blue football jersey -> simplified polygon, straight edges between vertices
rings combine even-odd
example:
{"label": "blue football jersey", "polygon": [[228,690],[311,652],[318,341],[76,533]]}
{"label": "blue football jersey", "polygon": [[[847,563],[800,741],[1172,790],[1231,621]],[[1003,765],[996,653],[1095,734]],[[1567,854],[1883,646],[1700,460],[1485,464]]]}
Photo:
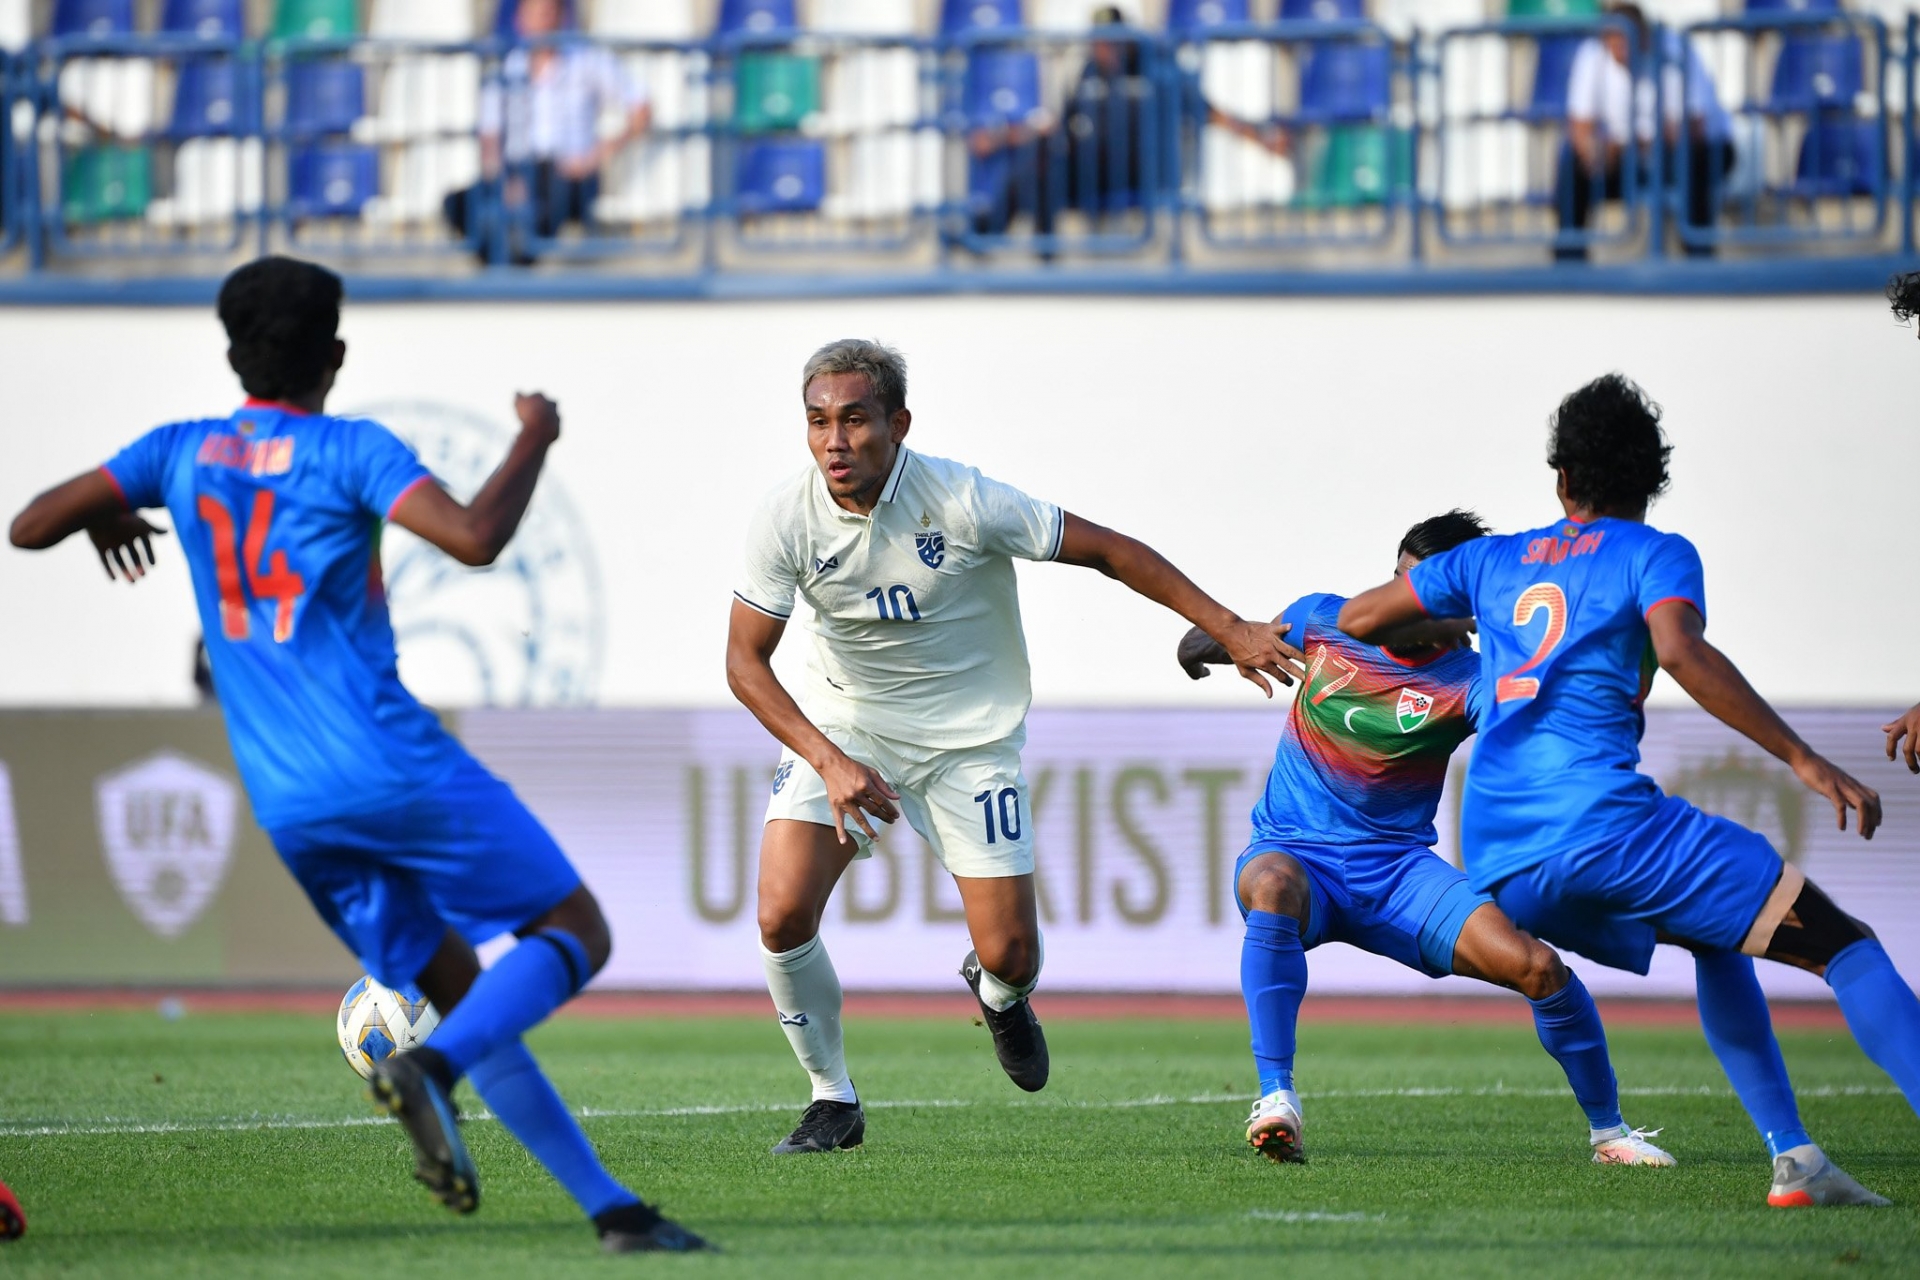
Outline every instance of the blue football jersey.
{"label": "blue football jersey", "polygon": [[464,750],[401,684],[381,573],[378,542],[385,518],[404,495],[432,478],[411,450],[377,422],[300,413],[288,407],[251,401],[232,416],[160,426],[127,448],[103,467],[132,509],[166,506],[191,575],[213,675],[237,763],[259,823],[269,829],[383,809],[449,776]]}
{"label": "blue football jersey", "polygon": [[1468,874],[1481,890],[1554,855],[1577,853],[1610,845],[1651,817],[1662,793],[1638,768],[1644,697],[1657,670],[1646,617],[1654,608],[1674,600],[1688,601],[1705,616],[1703,573],[1698,553],[1686,539],[1636,522],[1604,518],[1585,524],[1565,520],[1530,532],[1478,539],[1415,565],[1405,579],[1428,615],[1476,618],[1488,698],[1463,797],[1462,844]]}
{"label": "blue football jersey", "polygon": [[1253,844],[1303,844],[1397,851],[1435,843],[1434,820],[1452,752],[1473,732],[1482,707],[1478,656],[1464,646],[1411,661],[1346,636],[1335,624],[1344,598],[1324,593],[1303,598],[1287,609],[1280,620],[1292,625],[1287,639],[1306,655],[1309,675],[1296,693],[1265,789],[1252,814]]}

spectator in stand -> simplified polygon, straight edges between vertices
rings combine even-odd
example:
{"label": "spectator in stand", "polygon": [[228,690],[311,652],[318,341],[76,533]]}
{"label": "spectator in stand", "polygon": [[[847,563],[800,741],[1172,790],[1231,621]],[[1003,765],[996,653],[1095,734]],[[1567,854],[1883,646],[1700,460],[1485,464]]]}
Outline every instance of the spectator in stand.
{"label": "spectator in stand", "polygon": [[[1687,227],[1706,228],[1715,220],[1715,188],[1734,165],[1731,122],[1703,59],[1678,31],[1664,29],[1661,44],[1664,170],[1658,182],[1652,180],[1650,147],[1655,137],[1656,93],[1652,77],[1633,75],[1634,55],[1652,48],[1652,30],[1642,10],[1634,3],[1612,3],[1605,12],[1626,22],[1633,36],[1615,28],[1583,43],[1570,70],[1566,105],[1569,136],[1560,158],[1556,202],[1563,231],[1585,231],[1594,199],[1621,199],[1625,191],[1626,146],[1631,137],[1643,145],[1638,174],[1644,185],[1658,189],[1677,184],[1685,155],[1685,219]],[[1563,261],[1585,261],[1588,252],[1583,242],[1557,244],[1554,256]],[[1711,245],[1687,245],[1690,256],[1711,256]]]}
{"label": "spectator in stand", "polygon": [[[601,170],[623,147],[649,130],[652,115],[644,86],[632,78],[612,50],[554,39],[574,28],[571,5],[561,0],[519,0],[513,21],[518,43],[504,58],[500,76],[483,88],[479,116],[483,177],[479,184],[446,197],[447,220],[464,236],[475,228],[492,233],[488,218],[495,206],[505,215],[511,260],[522,265],[535,261],[525,234],[530,227],[540,238],[551,238],[568,222],[588,223],[599,192]],[[621,127],[603,136],[601,118],[617,110]],[[484,261],[490,249],[491,233],[482,235],[479,250]],[[484,197],[496,191],[498,206]]]}
{"label": "spectator in stand", "polygon": [[1087,64],[1057,117],[1050,112],[999,127],[975,129],[969,139],[970,151],[981,161],[1005,152],[1009,156],[986,207],[976,212],[975,229],[981,234],[1000,233],[1021,211],[1033,214],[1036,234],[1051,235],[1060,208],[1076,209],[1096,217],[1139,206],[1144,188],[1144,116],[1154,101],[1154,87],[1142,72],[1142,49],[1118,7],[1106,6],[1095,11]]}

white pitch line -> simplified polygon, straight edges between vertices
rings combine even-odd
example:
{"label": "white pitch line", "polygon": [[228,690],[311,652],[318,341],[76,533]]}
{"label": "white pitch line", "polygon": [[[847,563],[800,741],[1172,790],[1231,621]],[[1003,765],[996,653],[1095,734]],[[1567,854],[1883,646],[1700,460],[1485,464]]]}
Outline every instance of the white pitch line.
{"label": "white pitch line", "polygon": [[1253,1209],[1244,1214],[1247,1219],[1285,1223],[1357,1223],[1386,1221],[1388,1215],[1348,1212],[1278,1210]]}
{"label": "white pitch line", "polygon": [[[376,1126],[395,1123],[387,1116],[312,1118],[261,1116],[250,1118],[216,1118],[203,1121],[143,1121],[108,1118],[86,1123],[48,1123],[0,1122],[0,1137],[77,1136],[321,1130]],[[862,1103],[868,1110],[964,1109],[978,1107],[1114,1110],[1194,1105],[1248,1104],[1253,1095],[1226,1092],[1189,1095],[1152,1095],[1136,1098],[1075,1100],[1023,1099],[989,1102],[961,1099],[875,1100]],[[1565,1088],[1513,1088],[1497,1086],[1472,1088],[1449,1087],[1324,1090],[1302,1093],[1305,1099],[1556,1098],[1568,1096]],[[583,1108],[575,1114],[583,1118],[647,1119],[781,1113],[793,1110],[792,1102],[775,1103],[713,1104],[634,1109]],[[1620,1090],[1622,1097],[1734,1097],[1725,1086],[1656,1086]],[[1815,1087],[1796,1091],[1799,1098],[1901,1096],[1897,1087],[1855,1085]],[[488,1123],[496,1118],[488,1111],[467,1112],[466,1120]]]}

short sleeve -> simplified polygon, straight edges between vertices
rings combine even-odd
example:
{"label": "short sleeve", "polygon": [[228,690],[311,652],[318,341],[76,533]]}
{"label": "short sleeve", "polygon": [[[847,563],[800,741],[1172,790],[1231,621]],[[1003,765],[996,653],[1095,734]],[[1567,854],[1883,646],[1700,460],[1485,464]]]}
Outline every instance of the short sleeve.
{"label": "short sleeve", "polygon": [[122,450],[101,468],[115,485],[130,510],[165,506],[165,480],[182,428],[180,423],[153,429]]}
{"label": "short sleeve", "polygon": [[1643,619],[1662,604],[1682,600],[1692,604],[1704,619],[1706,615],[1703,566],[1697,551],[1686,538],[1666,533],[1649,551],[1636,580],[1637,602]]}
{"label": "short sleeve", "polygon": [[432,482],[433,477],[411,448],[385,427],[370,421],[357,422],[350,446],[352,452],[347,469],[354,497],[364,509],[384,519],[390,518],[393,510],[404,497],[420,484]]}
{"label": "short sleeve", "polygon": [[977,533],[982,549],[995,554],[1035,561],[1052,560],[1058,556],[1064,531],[1064,512],[1059,506],[1030,497],[1016,488],[974,473],[972,504]]}
{"label": "short sleeve", "polygon": [[1566,97],[1566,112],[1570,121],[1593,122],[1603,115],[1602,95],[1604,62],[1609,56],[1599,40],[1593,39],[1581,44],[1570,69]]}
{"label": "short sleeve", "polygon": [[749,528],[743,568],[734,593],[737,600],[759,612],[780,620],[787,620],[793,613],[799,580],[797,569],[780,536],[774,504],[766,503],[756,514]]}
{"label": "short sleeve", "polygon": [[1478,538],[1421,561],[1412,567],[1402,578],[1425,613],[1433,618],[1463,618],[1474,614],[1473,585],[1479,567],[1478,561],[1497,540],[1489,538]]}
{"label": "short sleeve", "polygon": [[1330,598],[1324,594],[1314,594],[1300,598],[1291,604],[1282,612],[1279,621],[1291,627],[1284,638],[1286,643],[1302,651],[1306,649],[1311,616],[1316,607]]}
{"label": "short sleeve", "polygon": [[628,112],[647,104],[649,97],[644,81],[633,73],[630,67],[610,50],[602,50],[599,57],[598,74],[603,101],[616,104]]}
{"label": "short sleeve", "polygon": [[482,87],[479,99],[476,122],[476,132],[483,137],[498,137],[504,132],[505,116],[503,87],[497,78],[489,77]]}

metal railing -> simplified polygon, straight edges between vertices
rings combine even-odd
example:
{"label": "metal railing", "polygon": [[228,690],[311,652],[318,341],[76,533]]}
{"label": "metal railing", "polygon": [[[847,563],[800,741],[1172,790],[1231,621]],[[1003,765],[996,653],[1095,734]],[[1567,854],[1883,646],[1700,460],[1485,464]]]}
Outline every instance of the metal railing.
{"label": "metal railing", "polygon": [[1380,245],[1393,238],[1416,207],[1416,71],[1412,46],[1399,46],[1373,23],[1285,23],[1212,26],[1183,37],[1174,55],[1183,77],[1182,208],[1208,246],[1232,249]]}
{"label": "metal railing", "polygon": [[[932,38],[775,32],[678,42],[559,37],[529,46],[371,39],[234,41],[162,36],[45,40],[0,61],[0,253],[31,271],[69,261],[146,259],[183,274],[244,253],[285,249],[350,263],[626,264],[687,277],[800,265],[816,272],[859,271],[858,262],[900,259],[932,273],[1068,258],[1187,270],[1200,250],[1292,262],[1322,251],[1391,268],[1443,251],[1458,264],[1604,249],[1611,259],[1685,252],[1912,254],[1920,227],[1920,12],[1894,33],[1872,15],[1804,12],[1742,16],[1654,31],[1650,47],[1630,59],[1634,125],[1611,147],[1576,155],[1565,92],[1574,61],[1629,27],[1622,20],[1499,22],[1396,38],[1372,23],[1243,23],[1175,33],[1112,28],[1067,35],[1004,28]],[[531,51],[592,63],[616,99],[622,82],[646,87],[651,117],[641,132],[611,109],[595,124],[593,164],[571,170],[515,133],[531,128]],[[1701,118],[1702,81],[1710,81],[1725,126]]]}
{"label": "metal railing", "polygon": [[1691,135],[1674,149],[1676,200],[1690,200],[1699,205],[1676,219],[1681,244],[1693,252],[1730,245],[1759,246],[1882,240],[1910,158],[1894,169],[1895,137],[1900,131],[1888,91],[1890,73],[1896,73],[1885,26],[1877,17],[1836,11],[1756,14],[1694,24],[1680,33],[1681,47],[1665,75],[1690,102],[1704,74],[1718,97],[1726,80],[1737,83],[1738,104],[1728,112],[1728,137],[1719,140]]}

